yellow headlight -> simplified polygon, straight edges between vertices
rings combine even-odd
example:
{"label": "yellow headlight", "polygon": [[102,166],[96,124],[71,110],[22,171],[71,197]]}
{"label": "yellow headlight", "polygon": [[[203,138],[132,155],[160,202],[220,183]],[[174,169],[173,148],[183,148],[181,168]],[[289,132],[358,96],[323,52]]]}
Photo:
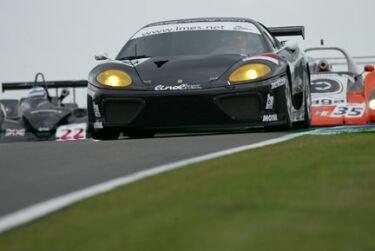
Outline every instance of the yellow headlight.
{"label": "yellow headlight", "polygon": [[129,74],[123,71],[119,70],[108,70],[101,73],[97,76],[97,81],[102,84],[107,86],[118,87],[126,87],[131,85],[132,83],[132,79]]}
{"label": "yellow headlight", "polygon": [[243,66],[242,66],[236,70],[230,75],[229,80],[231,82],[237,82],[253,80],[265,76],[271,72],[271,68],[266,65],[262,64],[248,64]]}

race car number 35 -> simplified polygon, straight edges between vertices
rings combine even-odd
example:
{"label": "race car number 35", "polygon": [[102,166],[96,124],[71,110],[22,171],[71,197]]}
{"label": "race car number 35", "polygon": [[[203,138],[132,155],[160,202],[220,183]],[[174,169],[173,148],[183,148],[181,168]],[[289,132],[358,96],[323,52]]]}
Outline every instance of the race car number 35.
{"label": "race car number 35", "polygon": [[333,111],[331,116],[334,117],[348,117],[350,118],[361,117],[364,115],[365,109],[365,105],[363,104],[349,104],[345,105],[340,105],[336,106],[335,110]]}

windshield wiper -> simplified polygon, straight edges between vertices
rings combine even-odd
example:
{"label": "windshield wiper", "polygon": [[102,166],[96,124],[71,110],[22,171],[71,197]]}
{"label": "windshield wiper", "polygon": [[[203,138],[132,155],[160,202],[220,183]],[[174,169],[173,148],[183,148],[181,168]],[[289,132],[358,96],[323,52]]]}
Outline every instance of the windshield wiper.
{"label": "windshield wiper", "polygon": [[149,58],[152,56],[144,55],[138,55],[136,56],[127,56],[119,58],[117,59],[120,60],[129,60],[140,59],[145,58]]}

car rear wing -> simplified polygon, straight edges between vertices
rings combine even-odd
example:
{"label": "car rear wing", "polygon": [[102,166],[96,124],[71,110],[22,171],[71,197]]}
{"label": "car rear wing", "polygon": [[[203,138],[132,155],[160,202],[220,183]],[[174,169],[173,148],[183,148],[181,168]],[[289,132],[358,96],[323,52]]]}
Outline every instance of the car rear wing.
{"label": "car rear wing", "polygon": [[[356,65],[366,65],[370,64],[371,65],[375,65],[375,56],[355,56],[351,58],[353,58]],[[326,57],[322,58],[316,58],[316,60],[320,60],[325,59],[333,62],[330,62],[331,64],[336,65],[348,65],[348,63],[342,61],[345,61],[345,57]]]}
{"label": "car rear wing", "polygon": [[[48,89],[53,88],[57,89],[58,88],[86,88],[88,84],[87,80],[74,80],[70,81],[47,81],[44,83],[39,83],[39,85],[44,86],[46,86]],[[37,85],[36,84],[35,82],[13,82],[11,83],[2,83],[2,92],[13,90],[24,90],[29,89]]]}
{"label": "car rear wing", "polygon": [[304,40],[305,38],[305,27],[303,26],[288,26],[284,27],[268,27],[268,29],[271,34],[272,35],[276,37],[289,36],[302,36]]}

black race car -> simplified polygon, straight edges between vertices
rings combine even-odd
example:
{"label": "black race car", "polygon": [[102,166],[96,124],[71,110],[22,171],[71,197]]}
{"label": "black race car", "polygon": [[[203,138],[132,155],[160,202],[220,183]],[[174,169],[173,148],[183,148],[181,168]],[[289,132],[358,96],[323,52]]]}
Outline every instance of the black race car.
{"label": "black race car", "polygon": [[88,88],[88,107],[89,125],[92,129],[93,137],[99,139],[116,139],[120,133],[130,136],[152,136],[157,131],[176,129],[239,127],[266,127],[267,129],[301,127],[309,127],[311,119],[310,75],[308,65],[303,51],[299,49],[296,43],[280,42],[275,37],[300,35],[304,37],[304,26],[268,28],[258,22],[249,19],[231,18],[200,18],[160,22],[147,25],[134,34],[121,50],[114,61],[103,54],[96,56],[96,60],[107,60],[97,66],[89,73]]}
{"label": "black race car", "polygon": [[[2,92],[12,90],[29,90],[28,96],[20,100],[14,99],[4,99],[0,100],[0,107],[2,111],[3,117],[0,121],[1,134],[0,135],[0,142],[26,141],[41,140],[74,140],[86,138],[87,118],[87,109],[79,108],[75,101],[75,87],[87,88],[87,80],[77,81],[56,81],[46,82],[42,73],[38,73],[35,78],[35,82],[6,83],[2,83]],[[73,88],[74,99],[73,103],[66,103],[62,101],[71,93],[65,88]],[[48,90],[52,88],[56,90],[56,96],[51,96]],[[58,88],[63,88],[63,89],[58,97]]]}

